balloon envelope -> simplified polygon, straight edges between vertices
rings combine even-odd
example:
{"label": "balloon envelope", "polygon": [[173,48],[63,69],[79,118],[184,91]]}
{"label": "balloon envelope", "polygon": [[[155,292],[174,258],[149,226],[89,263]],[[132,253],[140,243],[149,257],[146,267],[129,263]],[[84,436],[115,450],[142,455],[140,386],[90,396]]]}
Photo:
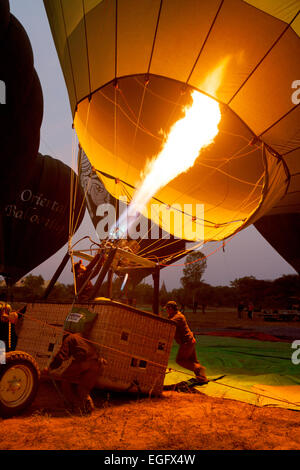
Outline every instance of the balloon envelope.
{"label": "balloon envelope", "polygon": [[285,213],[287,214],[267,215],[256,221],[255,226],[260,233],[287,262],[300,274],[300,248],[299,244],[300,236],[300,213]]}
{"label": "balloon envelope", "polygon": [[[0,135],[1,139],[0,158],[0,272],[9,282],[13,283],[53,254],[67,242],[69,233],[68,226],[70,210],[70,192],[71,178],[76,178],[72,170],[61,162],[48,156],[39,155],[40,129],[43,112],[43,97],[40,83],[34,67],[32,48],[26,32],[17,19],[10,13],[8,0],[1,0],[0,5],[0,53],[1,57],[0,76],[1,91],[0,98]],[[78,228],[84,213],[83,195],[78,191],[73,216]]]}
{"label": "balloon envelope", "polygon": [[[62,247],[68,240],[69,234],[71,179],[77,177],[70,168],[60,161],[49,156],[43,156],[38,154],[31,178],[15,195],[1,202],[0,229],[1,236],[0,241],[0,274],[13,283],[47,259]],[[73,219],[73,229],[78,228],[83,218],[85,210],[82,192],[78,189],[75,200]]]}
{"label": "balloon envelope", "polygon": [[38,77],[34,68],[32,48],[27,34],[22,26],[16,18],[10,14],[8,1],[1,1],[0,10],[0,53],[1,57],[0,78],[4,93],[4,103],[0,105],[0,136],[1,140],[0,159],[0,199],[5,198],[9,193],[11,197],[24,183],[26,177],[30,178],[30,170],[36,161],[40,139],[40,129],[43,113],[43,99],[41,87]]}
{"label": "balloon envelope", "polygon": [[[161,150],[163,133],[168,133],[171,125],[181,117],[183,106],[189,103],[193,88],[220,102],[222,118],[215,142],[201,152],[193,167],[174,179],[155,195],[167,207],[188,204],[204,204],[204,216],[195,220],[204,227],[204,240],[219,240],[254,222],[278,206],[281,213],[299,211],[300,171],[300,106],[294,99],[292,84],[300,74],[299,11],[299,3],[230,0],[223,2],[216,0],[165,0],[123,0],[119,2],[104,0],[85,1],[44,0],[45,6],[68,89],[75,127],[81,144],[92,165],[102,173],[104,185],[115,198],[125,195],[117,182],[122,181],[130,195],[141,180],[140,174],[149,160]],[[185,238],[192,240],[194,216],[190,212]],[[182,237],[179,222],[173,225],[171,233]],[[151,218],[163,227],[163,223],[155,215]]]}
{"label": "balloon envelope", "polygon": [[[80,165],[79,178],[82,189],[85,195],[86,204],[93,224],[100,240],[113,239],[112,228],[119,217],[127,207],[125,203],[114,198],[106,189],[101,179],[96,173],[92,171],[92,166],[82,150],[79,159]],[[186,246],[186,240],[180,239],[176,239],[167,232],[162,231],[159,227],[155,227],[152,221],[140,215],[137,221],[133,237],[128,236],[126,239],[133,248],[135,253],[148,259],[161,264],[164,267],[181,258],[185,252]],[[139,268],[135,274],[141,277],[148,275],[151,270],[141,269]],[[109,220],[106,215],[111,209],[116,218]],[[127,243],[123,239],[125,248]],[[154,239],[153,234],[158,235]]]}

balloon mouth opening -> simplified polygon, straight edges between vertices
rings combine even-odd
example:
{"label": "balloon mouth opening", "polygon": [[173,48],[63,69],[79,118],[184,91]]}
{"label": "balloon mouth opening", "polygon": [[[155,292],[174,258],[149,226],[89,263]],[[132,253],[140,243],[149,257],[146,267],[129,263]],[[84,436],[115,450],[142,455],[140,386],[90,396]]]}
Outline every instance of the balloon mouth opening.
{"label": "balloon mouth opening", "polygon": [[[252,219],[254,214],[261,209],[266,200],[266,189],[272,187],[272,175],[275,158],[265,152],[261,142],[255,141],[254,136],[247,126],[229,107],[220,105],[221,117],[218,127],[218,131],[211,144],[203,148],[191,166],[176,176],[159,189],[148,203],[143,213],[164,229],[181,238],[189,239],[220,240],[229,236]],[[145,167],[163,148],[165,136],[168,136],[173,125],[182,119],[185,108],[191,105],[194,89],[177,81],[163,77],[151,75],[136,75],[118,79],[117,88],[115,82],[111,82],[94,93],[91,99],[87,98],[78,104],[74,124],[80,143],[93,167],[97,170],[107,189],[115,198],[130,201],[143,180]],[[172,221],[165,222],[161,213],[175,209]],[[182,159],[186,159],[185,150],[189,144],[191,137],[187,133],[182,152]],[[161,204],[161,208],[152,211],[154,204]],[[195,133],[201,132],[201,125],[195,127]],[[177,215],[177,211],[181,212],[181,224]],[[199,95],[206,96],[198,89]]]}

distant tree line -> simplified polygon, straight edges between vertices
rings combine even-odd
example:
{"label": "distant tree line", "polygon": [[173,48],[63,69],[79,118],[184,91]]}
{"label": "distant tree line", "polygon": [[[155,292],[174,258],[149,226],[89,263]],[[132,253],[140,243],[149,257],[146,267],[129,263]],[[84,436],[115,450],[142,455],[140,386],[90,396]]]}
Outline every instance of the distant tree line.
{"label": "distant tree line", "polygon": [[[22,279],[22,281],[13,286],[9,292],[4,285],[0,286],[0,298],[18,302],[34,302],[42,299],[47,287],[45,281],[41,275],[36,276],[30,274]],[[129,281],[124,290],[121,290],[123,279],[116,277],[112,285],[112,298],[122,301],[126,300],[127,302],[134,303],[138,302],[140,304],[145,305],[152,304],[153,298],[153,287],[145,283],[141,283],[133,287]],[[48,301],[67,302],[73,302],[75,294],[74,284],[66,284],[57,282],[47,298]],[[98,295],[100,297],[107,297],[108,286],[106,280],[102,285]]]}
{"label": "distant tree line", "polygon": [[[46,289],[45,281],[41,275],[36,276],[30,274],[24,278],[17,284],[12,287],[10,291],[7,291],[6,287],[2,286],[0,289],[0,298],[10,297],[8,299],[16,302],[20,301],[27,302],[33,302],[41,299]],[[48,300],[54,301],[71,301],[74,297],[74,288],[73,284],[69,285],[66,285],[62,283],[56,283],[51,293],[48,298]]]}
{"label": "distant tree line", "polygon": [[[239,302],[245,303],[252,302],[256,310],[265,309],[291,308],[292,304],[300,303],[300,275],[285,275],[274,280],[259,280],[252,276],[248,276],[236,279],[230,283],[230,286],[212,286],[202,281],[203,274],[206,268],[206,258],[200,251],[190,252],[186,258],[186,262],[180,282],[182,287],[168,291],[163,282],[160,292],[160,305],[164,306],[168,300],[175,300],[181,308],[186,308],[205,313],[207,307],[236,307]],[[123,282],[122,278],[115,276],[111,290],[113,299],[139,306],[153,305],[153,287],[145,282],[134,283],[129,280],[126,285],[122,286]],[[14,301],[34,302],[42,298],[46,288],[45,282],[42,276],[27,275],[19,284],[13,287],[9,297]],[[70,302],[74,301],[74,288],[73,284],[56,283],[48,298],[49,301]],[[108,287],[106,280],[99,291],[99,297],[107,297]],[[6,288],[0,287],[0,296],[5,296]]]}
{"label": "distant tree line", "polygon": [[251,301],[254,305],[255,310],[292,308],[292,305],[300,303],[300,276],[296,275],[285,275],[274,280],[259,280],[252,276],[249,276],[236,279],[230,283],[230,286],[212,286],[204,282],[200,281],[199,285],[192,290],[185,288],[174,289],[169,292],[161,288],[160,302],[162,306],[169,300],[175,300],[181,308],[185,308],[205,313],[207,307],[230,307],[235,308],[240,301],[246,306]]}
{"label": "distant tree line", "polygon": [[[230,307],[235,308],[240,301],[246,303],[251,301],[257,310],[262,309],[291,308],[291,304],[300,302],[300,275],[285,275],[274,280],[259,280],[252,276],[238,278],[231,282],[229,286],[212,286],[200,280],[192,285],[188,284],[186,279],[180,282],[186,286],[168,291],[164,282],[160,290],[160,306],[164,306],[168,300],[174,300],[183,308],[205,313],[207,307]],[[132,288],[120,292],[121,280],[117,278],[113,283],[112,290],[112,296],[115,300],[124,301],[137,306],[152,305],[153,297],[153,286],[143,282]],[[12,287],[11,299],[16,302],[34,302],[42,298],[46,287],[42,276],[29,275],[25,277],[21,285]],[[74,298],[74,286],[57,282],[48,298],[49,301],[66,302],[72,302]],[[107,297],[107,286],[105,282],[100,290],[99,296]],[[6,287],[0,287],[0,295],[3,299],[6,294]]]}
{"label": "distant tree line", "polygon": [[251,301],[254,305],[255,310],[270,309],[291,308],[293,304],[300,303],[300,275],[285,275],[274,280],[259,280],[252,276],[248,276],[236,279],[230,283],[230,286],[212,286],[202,281],[202,277],[207,265],[206,257],[199,251],[191,252],[187,257],[182,279],[180,279],[182,287],[178,289],[175,289],[168,293],[165,288],[161,290],[161,306],[169,300],[173,299],[177,301],[181,307],[186,307],[195,311],[201,310],[204,314],[207,306],[222,307],[236,307],[239,302],[243,303],[245,306]]}

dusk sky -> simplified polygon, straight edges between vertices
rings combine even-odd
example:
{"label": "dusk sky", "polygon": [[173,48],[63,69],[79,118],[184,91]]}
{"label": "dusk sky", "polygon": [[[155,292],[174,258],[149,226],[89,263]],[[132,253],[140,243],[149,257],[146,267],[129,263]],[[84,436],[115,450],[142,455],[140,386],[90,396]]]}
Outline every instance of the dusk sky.
{"label": "dusk sky", "polygon": [[[67,91],[46,15],[42,0],[10,0],[11,11],[23,25],[30,39],[34,54],[35,66],[41,82],[44,98],[44,114],[41,132],[40,152],[55,157],[72,167],[77,150],[77,141],[75,132],[72,128],[72,118]],[[203,251],[206,255],[211,254],[207,260],[207,268],[204,275],[204,280],[213,285],[229,285],[230,281],[243,276],[254,276],[259,279],[273,279],[284,274],[296,274],[296,272],[264,239],[252,225],[240,233],[227,243],[223,253],[222,244],[207,244]],[[51,258],[32,271],[34,275],[40,274],[46,279],[50,279],[65,253],[66,246]],[[183,261],[181,260],[171,267],[163,269],[161,277],[168,289],[179,287]],[[97,240],[94,229],[87,213],[84,220],[74,239],[77,240],[87,234]],[[60,282],[71,283],[73,278],[68,266],[60,278]],[[215,253],[213,252],[219,247],[221,248]]]}

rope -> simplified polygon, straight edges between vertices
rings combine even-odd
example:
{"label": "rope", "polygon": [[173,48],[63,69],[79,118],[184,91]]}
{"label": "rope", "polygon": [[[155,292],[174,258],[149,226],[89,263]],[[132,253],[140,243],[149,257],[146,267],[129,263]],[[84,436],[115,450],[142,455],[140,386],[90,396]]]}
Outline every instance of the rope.
{"label": "rope", "polygon": [[257,396],[266,398],[292,405],[298,407],[300,406],[299,403],[296,403],[286,400],[270,396],[254,392],[255,391],[245,390],[231,385],[225,384],[221,382],[216,381],[215,383],[219,385],[220,385],[237,390],[252,394]]}
{"label": "rope", "polygon": [[154,50],[157,36],[158,28],[160,20],[161,12],[162,8],[163,0],[160,0],[160,3],[158,13],[155,30],[154,35],[151,52],[150,55],[147,71],[147,75],[149,74],[151,66]]}
{"label": "rope", "polygon": [[91,82],[90,65],[89,54],[88,43],[87,32],[86,19],[85,4],[85,0],[82,0],[83,17],[84,21],[85,40],[86,48],[87,59],[88,73],[89,84],[90,98],[92,94],[91,86]]}
{"label": "rope", "polygon": [[[300,406],[299,404],[290,401],[277,398],[247,390],[241,388],[215,381],[214,383],[233,389],[241,391],[266,398],[292,405],[297,407]],[[132,357],[132,354],[127,353],[123,351],[119,350],[85,338],[85,342],[86,341],[92,344],[118,353],[128,357]],[[39,323],[60,331],[61,333],[63,330],[63,328],[52,325],[44,321],[37,319],[33,317],[29,318],[29,317],[25,320],[30,320]],[[134,355],[135,359],[143,360],[161,368],[164,367],[162,364],[152,361],[141,356]],[[194,377],[194,375],[174,368],[168,368],[168,372],[174,371],[182,374],[187,375]],[[143,337],[147,337],[144,335],[137,335]],[[21,315],[25,315],[22,312]]]}
{"label": "rope", "polygon": [[291,25],[299,14],[300,12],[299,10],[288,24],[287,24],[283,30],[267,51],[248,75],[247,77],[237,90],[230,99],[227,104],[228,105],[230,104],[244,86],[259,67],[265,59],[274,48],[284,35],[289,29]]}
{"label": "rope", "polygon": [[[249,143],[249,140],[248,143],[242,147],[232,155],[225,160],[226,161],[221,161],[220,165],[215,167],[210,167],[213,171],[207,174],[205,178],[202,178],[200,184],[199,182],[195,185],[191,187],[186,191],[185,192],[181,192],[179,196],[172,201],[172,205],[173,204],[178,201],[178,199],[187,194],[195,191],[198,187],[203,186],[204,183],[210,178],[211,178],[214,173],[218,171],[222,172],[221,168],[227,165],[228,162],[231,162],[231,160],[235,160],[235,157],[238,156],[239,152],[248,147]],[[212,208],[205,211],[208,212],[214,208]],[[226,174],[227,178],[231,175]],[[248,181],[247,184],[249,184]]]}
{"label": "rope", "polygon": [[[164,205],[169,208],[179,212],[192,218],[193,217],[192,215],[185,212],[164,202],[152,195],[151,199],[160,203]],[[197,218],[197,220],[199,220],[208,223],[206,224],[211,224],[213,228],[216,225],[226,225],[237,222],[236,220],[224,222],[216,222],[204,219],[201,219]],[[115,181],[115,177],[98,169],[95,169],[96,172],[102,174],[105,178],[114,179]],[[136,187],[128,183],[126,183],[126,181],[118,179],[120,180],[118,181],[129,187],[135,190],[137,189]],[[177,197],[173,203],[177,200],[179,199]],[[244,219],[240,220],[237,221],[243,221]]]}
{"label": "rope", "polygon": [[[217,384],[223,386],[233,389],[237,390],[251,394],[256,395],[256,396],[270,399],[295,406],[296,407],[300,407],[300,403],[295,403],[290,401],[274,397],[263,394],[258,393],[253,391],[247,390],[227,384],[222,383],[224,382],[220,382],[217,380],[208,380],[208,383],[212,381]],[[172,368],[168,368],[168,373],[175,372],[176,372],[193,377],[194,377],[194,375],[189,373],[184,372],[180,370]],[[197,384],[194,385],[197,386]],[[266,406],[268,405],[263,405]]]}
{"label": "rope", "polygon": [[[232,178],[241,183],[248,185],[252,185],[253,187],[258,189],[258,182],[254,183],[234,177],[220,168],[225,165],[232,160],[246,156],[251,154],[257,150],[253,149],[242,154],[240,153],[244,148],[249,146],[249,140],[242,136],[238,136],[246,140],[247,144],[232,155],[233,156],[221,159],[224,161],[217,167],[212,167],[207,164],[208,163],[200,162],[201,166],[202,165],[212,169],[214,173],[215,172],[220,172],[224,174],[227,178]],[[118,87],[118,91],[121,95],[127,107],[130,111],[131,115],[133,115],[136,122],[134,124],[136,129],[139,125],[139,116],[137,119],[134,112],[130,107],[120,87]],[[207,220],[206,223],[219,226],[226,223],[226,225],[239,222],[231,220],[227,222],[217,223]],[[129,194],[126,190],[125,185],[135,190],[136,188],[122,180],[118,180],[122,184],[122,188],[125,193]],[[207,212],[212,210],[216,207],[223,203],[227,196],[226,194],[222,201],[210,208]],[[101,174],[106,177],[111,178],[115,178],[99,170],[96,170]],[[122,108],[118,104],[115,97],[114,105],[120,109],[123,112]],[[152,199],[157,201],[168,206],[168,205],[154,197]],[[143,94],[148,87],[145,84],[143,87]],[[244,202],[249,201],[249,196],[247,196]],[[200,184],[198,182],[195,187],[197,188]],[[241,208],[243,205],[243,200],[240,204]],[[125,114],[127,118],[131,121],[128,115]],[[107,100],[108,98],[104,94],[103,95]],[[141,107],[143,102],[143,97],[142,99]],[[201,184],[203,184],[203,180],[201,180]],[[172,203],[176,202],[177,198]],[[178,210],[178,207],[173,209]],[[244,219],[239,221],[243,222]],[[210,175],[205,178],[207,179]]]}
{"label": "rope", "polygon": [[[246,180],[241,179],[232,175],[231,175],[223,170],[222,171],[220,167],[216,167],[203,163],[203,161],[199,160],[198,164],[205,167],[212,169],[216,172],[219,172],[230,178],[239,182],[245,184],[257,187],[257,182],[255,183],[250,182]],[[226,160],[226,162],[228,161],[230,160]],[[264,175],[263,173],[262,177]],[[261,179],[260,177],[259,181]],[[263,185],[258,185],[261,186]]]}
{"label": "rope", "polygon": [[66,24],[63,6],[62,4],[62,0],[60,0],[60,5],[62,16],[64,28],[65,38],[66,39],[68,55],[70,63],[70,67],[72,78],[73,85],[75,98],[76,104],[76,109],[77,107],[78,99],[77,94],[75,80],[73,67],[72,58],[70,50],[69,38],[67,32]]}
{"label": "rope", "polygon": [[[86,341],[90,343],[99,347],[104,348],[111,351],[116,352],[125,356],[132,358],[133,354],[130,354],[120,350],[103,344],[86,338],[84,338],[85,340]],[[64,331],[63,327],[60,327],[46,322],[33,317],[26,317],[26,320],[32,321],[48,327],[58,331],[62,333]],[[152,361],[147,358],[134,354],[134,357],[140,360],[147,361],[145,362],[150,363],[161,368],[164,367],[161,363],[157,363],[154,361]],[[136,336],[139,336],[143,338],[147,338],[147,336],[146,335],[142,335],[136,334]],[[74,301],[72,305],[73,307],[74,303]]]}
{"label": "rope", "polygon": [[[159,264],[162,266],[175,267],[182,266],[186,266],[195,263],[200,260],[205,259],[217,252],[225,246],[229,241],[230,240],[240,232],[237,232],[234,234],[226,240],[224,240],[222,241],[220,246],[213,251],[207,255],[199,258],[191,262],[185,263],[175,264],[169,265],[165,265],[162,263]],[[197,246],[190,250],[188,251],[196,251],[194,250],[198,247]],[[203,243],[201,241],[198,246],[199,246]]]}
{"label": "rope", "polygon": [[11,323],[9,320],[8,325],[8,341],[9,351],[11,348]]}
{"label": "rope", "polygon": [[224,2],[224,0],[221,0],[217,11],[210,27],[203,43],[200,50],[195,62],[187,78],[186,83],[187,85],[197,64],[205,46],[212,31],[214,27],[216,21]]}
{"label": "rope", "polygon": [[[139,130],[143,131],[145,134],[149,135],[154,138],[160,142],[162,142],[163,138],[159,136],[155,135],[140,123],[137,122],[132,120],[119,103],[116,104],[117,107],[121,112],[133,125],[133,126],[137,126]],[[99,92],[103,97],[114,105],[115,105],[115,101],[111,99],[107,96],[105,94],[102,90],[99,90]],[[120,87],[116,90],[120,93]]]}

